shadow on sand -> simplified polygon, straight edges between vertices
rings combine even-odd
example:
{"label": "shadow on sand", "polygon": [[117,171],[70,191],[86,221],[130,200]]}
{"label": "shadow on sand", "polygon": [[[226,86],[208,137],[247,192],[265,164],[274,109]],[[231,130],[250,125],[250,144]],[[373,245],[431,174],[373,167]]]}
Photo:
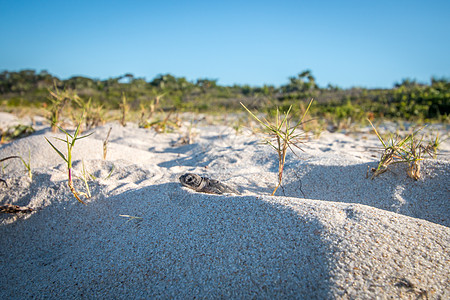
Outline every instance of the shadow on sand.
{"label": "shadow on sand", "polygon": [[[329,297],[331,277],[328,264],[330,247],[321,237],[322,226],[317,220],[305,217],[287,207],[268,202],[253,196],[231,197],[190,193],[175,183],[167,183],[125,192],[116,196],[97,199],[85,206],[72,202],[51,204],[29,217],[0,227],[0,263],[3,272],[1,298],[48,298],[88,297],[97,298],[195,298],[294,298],[323,299]],[[135,216],[143,219],[124,217],[119,215]]]}
{"label": "shadow on sand", "polygon": [[444,179],[449,172],[449,164],[433,163],[433,176],[427,176],[425,167],[422,172],[426,178],[416,181],[407,176],[406,167],[402,165],[393,165],[388,172],[384,173],[372,180],[366,176],[368,166],[376,168],[376,163],[367,163],[344,166],[306,165],[289,166],[286,171],[284,185],[277,191],[277,195],[283,195],[293,197],[350,203],[358,203],[428,221],[450,227],[450,221],[447,217],[450,213],[450,207],[447,202],[450,197],[450,191],[445,186]]}

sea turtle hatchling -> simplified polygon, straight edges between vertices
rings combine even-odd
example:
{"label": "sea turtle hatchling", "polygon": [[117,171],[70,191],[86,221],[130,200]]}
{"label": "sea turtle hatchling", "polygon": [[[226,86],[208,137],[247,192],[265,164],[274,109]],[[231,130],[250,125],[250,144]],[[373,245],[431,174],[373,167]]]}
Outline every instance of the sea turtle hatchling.
{"label": "sea turtle hatchling", "polygon": [[190,188],[198,192],[214,194],[232,193],[239,194],[239,192],[233,188],[230,187],[222,183],[217,180],[211,179],[204,177],[191,173],[187,173],[179,177],[180,182],[184,186]]}

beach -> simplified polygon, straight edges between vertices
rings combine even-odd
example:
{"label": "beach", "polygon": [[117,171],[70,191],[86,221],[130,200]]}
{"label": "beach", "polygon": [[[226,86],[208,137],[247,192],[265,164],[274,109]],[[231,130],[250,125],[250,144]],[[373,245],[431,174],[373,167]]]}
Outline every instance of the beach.
{"label": "beach", "polygon": [[[82,133],[91,135],[76,142],[73,152],[74,183],[77,190],[87,192],[81,177],[83,168],[87,172],[91,197],[82,204],[75,199],[67,184],[67,165],[51,147],[45,137],[66,154],[65,144],[53,138],[66,138],[60,133],[53,133],[44,119],[34,118],[36,131],[31,135],[0,146],[0,159],[18,154],[31,164],[33,175],[30,179],[20,159],[4,161],[2,177],[8,185],[0,183],[0,205],[10,204],[31,208],[32,213],[0,214],[0,233],[1,299],[19,298],[108,298],[121,299],[176,298],[229,298],[382,299],[389,298],[412,299],[450,299],[450,179],[450,141],[443,141],[439,156],[421,161],[421,179],[408,178],[405,165],[399,164],[372,180],[370,168],[375,168],[380,158],[380,142],[369,127],[356,132],[323,132],[319,135],[307,134],[300,150],[287,154],[282,186],[274,196],[270,196],[277,183],[278,154],[246,125],[240,131],[221,123],[193,121],[170,133],[161,133],[129,123],[124,127],[114,121]],[[179,177],[186,173],[195,173],[227,184],[240,192],[220,195],[201,193],[180,185]],[[0,126],[29,122],[2,112]],[[105,156],[104,142],[111,127]],[[445,135],[446,127],[438,127]]]}

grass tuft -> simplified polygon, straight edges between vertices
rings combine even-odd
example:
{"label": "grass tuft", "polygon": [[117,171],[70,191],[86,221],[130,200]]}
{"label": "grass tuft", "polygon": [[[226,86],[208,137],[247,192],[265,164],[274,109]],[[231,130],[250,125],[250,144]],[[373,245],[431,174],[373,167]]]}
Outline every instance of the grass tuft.
{"label": "grass tuft", "polygon": [[313,99],[312,99],[303,114],[300,120],[293,126],[290,125],[290,113],[292,109],[292,104],[284,114],[280,114],[279,110],[277,107],[275,122],[270,122],[265,118],[262,120],[250,111],[245,105],[241,103],[244,108],[262,127],[262,131],[266,136],[265,143],[271,146],[278,154],[278,183],[271,195],[275,195],[277,189],[281,186],[286,156],[289,148],[295,155],[293,148],[294,147],[302,151],[299,145],[304,142],[303,132],[297,134],[297,130],[302,125],[303,121],[311,106]]}
{"label": "grass tuft", "polygon": [[85,138],[91,135],[93,133],[83,136],[79,136],[81,124],[82,124],[83,114],[73,135],[70,134],[62,128],[58,126],[58,127],[65,135],[66,139],[54,138],[57,140],[61,141],[66,144],[67,148],[67,155],[65,155],[57,148],[45,137],[47,141],[56,153],[67,163],[68,171],[68,185],[71,191],[74,196],[81,204],[87,204],[81,200],[80,196],[84,196],[88,199],[88,195],[86,193],[78,192],[75,189],[73,185],[72,155],[72,151],[76,141],[80,139]]}
{"label": "grass tuft", "polygon": [[19,124],[14,126],[10,127],[5,130],[4,131],[0,129],[0,144],[2,144],[10,142],[13,140],[25,137],[30,135],[35,132],[34,128],[33,127],[28,125]]}
{"label": "grass tuft", "polygon": [[122,101],[119,106],[121,111],[121,116],[120,123],[124,128],[126,125],[126,117],[129,111],[130,107],[128,103],[127,98],[124,92],[122,92],[122,97],[121,99]]}
{"label": "grass tuft", "polygon": [[418,133],[425,127],[422,127],[403,138],[390,136],[387,142],[383,139],[370,120],[368,119],[375,133],[382,144],[383,148],[383,152],[377,167],[372,170],[373,172],[372,179],[387,171],[390,164],[403,163],[409,164],[407,172],[408,176],[416,180],[421,179],[421,169],[420,162],[423,158],[424,154],[428,154],[431,158],[435,158],[440,142],[438,134],[434,140],[435,141],[431,141],[425,146],[423,142],[423,137],[417,138]]}
{"label": "grass tuft", "polygon": [[62,110],[67,103],[75,99],[78,99],[78,97],[74,91],[65,89],[60,91],[54,82],[54,90],[48,89],[50,96],[48,99],[50,100],[50,105],[48,108],[50,112],[49,119],[51,122],[52,132],[56,132],[58,128],[58,123],[59,123]]}

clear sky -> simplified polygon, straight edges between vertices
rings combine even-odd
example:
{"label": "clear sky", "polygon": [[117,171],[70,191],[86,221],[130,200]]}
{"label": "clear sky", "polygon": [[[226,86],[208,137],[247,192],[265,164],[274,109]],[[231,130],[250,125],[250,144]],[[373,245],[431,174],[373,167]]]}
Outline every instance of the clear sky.
{"label": "clear sky", "polygon": [[280,85],[288,82],[288,78],[306,69],[311,69],[319,85],[323,87],[330,83],[344,88],[352,86],[373,87],[392,87],[394,83],[407,78],[429,83],[431,76],[450,78],[450,0],[416,1],[412,0],[298,1],[233,0],[225,1],[178,1],[172,0],[122,1],[108,0],[50,1],[0,0],[0,70],[17,71],[25,69],[45,70],[63,79],[78,75],[101,79],[119,76],[129,72],[150,81],[159,74],[167,73],[193,80],[200,78],[218,79],[221,85],[244,84],[259,86],[265,84]]}

